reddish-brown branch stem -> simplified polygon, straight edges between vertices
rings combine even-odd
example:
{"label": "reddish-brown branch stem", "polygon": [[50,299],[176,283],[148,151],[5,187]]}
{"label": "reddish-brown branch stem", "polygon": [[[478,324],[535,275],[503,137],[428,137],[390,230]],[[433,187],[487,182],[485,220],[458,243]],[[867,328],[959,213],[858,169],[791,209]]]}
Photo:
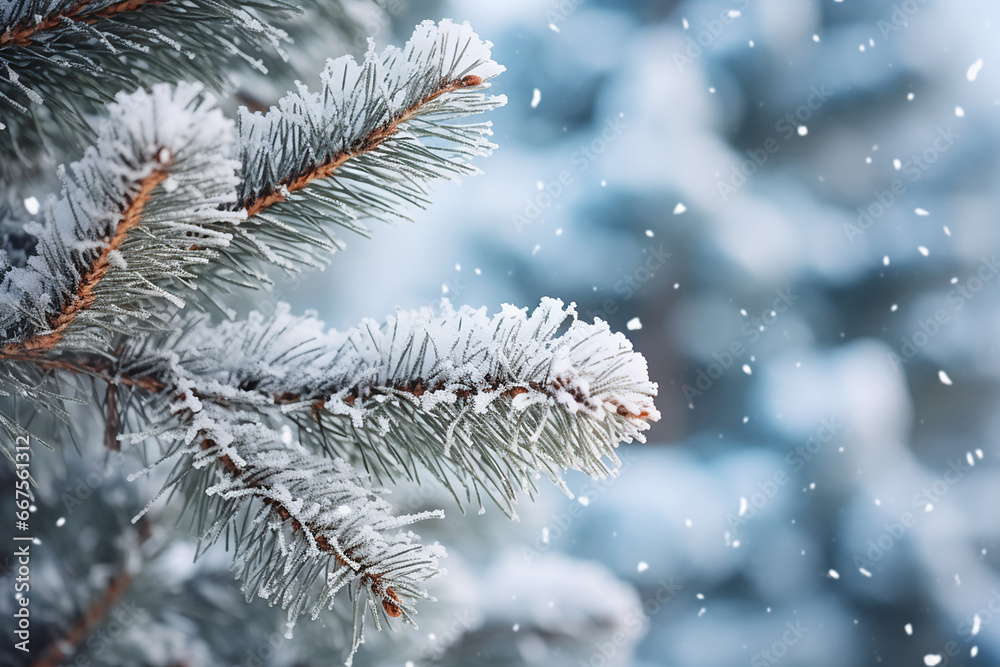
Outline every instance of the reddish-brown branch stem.
{"label": "reddish-brown branch stem", "polygon": [[122,217],[112,235],[78,285],[75,294],[64,303],[59,313],[49,320],[49,330],[45,333],[34,336],[23,342],[4,346],[0,351],[0,359],[18,357],[27,362],[36,354],[52,350],[62,339],[66,328],[72,324],[79,314],[93,305],[96,300],[96,289],[111,267],[112,253],[118,251],[127,238],[128,233],[140,224],[143,212],[154,191],[167,177],[167,171],[158,168],[140,181],[138,191],[125,208]]}
{"label": "reddish-brown branch stem", "polygon": [[[569,390],[578,402],[582,403],[586,402],[586,396],[577,388],[567,389],[563,380],[558,377],[548,383],[530,382],[523,386],[514,386],[501,393],[501,397],[512,398],[532,390],[550,394],[559,390]],[[395,393],[406,393],[418,398],[426,393],[443,389],[445,387],[429,384],[420,378],[409,383],[391,385],[384,388]],[[281,392],[273,396],[274,402],[279,405],[297,403],[304,401],[312,401],[314,417],[318,415],[329,396],[323,396],[308,398],[293,392]],[[459,400],[464,400],[477,394],[498,391],[501,382],[487,378],[483,385],[474,389],[458,390],[455,394]],[[612,402],[619,416],[645,420],[649,419],[649,413],[645,411],[635,414],[623,406]],[[351,406],[360,398],[367,398],[369,393],[354,387],[343,400]]]}
{"label": "reddish-brown branch stem", "polygon": [[[126,572],[120,572],[110,582],[102,595],[95,600],[64,635],[52,643],[38,660],[32,663],[32,667],[57,667],[76,650],[77,646],[89,636],[104,620],[110,611],[123,597],[133,583],[133,576]],[[149,522],[144,520],[137,525],[139,544],[144,543],[151,535]]]}
{"label": "reddish-brown branch stem", "polygon": [[88,636],[103,620],[112,607],[117,603],[132,584],[132,576],[123,572],[114,577],[102,596],[95,601],[62,638],[52,644],[41,658],[33,663],[33,667],[57,667],[72,653],[76,646]]}
{"label": "reddish-brown branch stem", "polygon": [[[320,527],[308,522],[304,524],[294,517],[291,511],[279,501],[266,496],[258,496],[261,500],[275,511],[282,520],[290,522],[293,532],[306,531],[312,536],[318,549],[333,556],[342,567],[350,567],[324,535]],[[363,583],[379,596],[384,610],[390,617],[398,617],[402,615],[399,597],[391,587],[385,587],[382,581],[382,575],[365,573],[362,578]],[[227,454],[217,458],[228,474],[238,479],[247,474]],[[263,491],[267,488],[258,481],[246,481],[247,487]],[[213,440],[207,439],[201,442],[202,450],[209,450],[218,445]]]}
{"label": "reddish-brown branch stem", "polygon": [[82,0],[75,5],[63,11],[50,15],[31,25],[25,25],[9,29],[0,35],[0,47],[9,45],[26,46],[31,44],[37,34],[53,29],[66,20],[79,23],[92,24],[96,23],[103,19],[136,10],[143,5],[152,4],[162,4],[168,0],[122,0],[95,11],[87,13],[87,10],[91,4],[90,0]]}
{"label": "reddish-brown branch stem", "polygon": [[45,371],[67,371],[75,374],[86,375],[103,381],[109,384],[137,387],[141,388],[152,393],[158,393],[164,389],[166,385],[159,380],[148,375],[132,376],[116,376],[112,374],[111,362],[106,358],[95,355],[77,355],[71,359],[61,358],[51,358],[35,354],[22,354],[6,355],[0,354],[0,359],[5,361],[31,364]]}
{"label": "reddish-brown branch stem", "polygon": [[[73,371],[79,369],[47,359],[44,353],[50,351],[62,340],[65,329],[70,326],[80,313],[93,305],[96,299],[96,289],[111,267],[111,256],[124,242],[129,232],[140,224],[143,211],[156,187],[167,178],[166,170],[158,169],[141,181],[139,191],[126,208],[124,214],[113,235],[80,283],[75,294],[63,304],[61,311],[50,320],[48,331],[20,343],[6,345],[0,349],[0,360],[31,362],[50,368],[60,368]],[[476,75],[468,75],[463,78],[442,83],[435,92],[413,104],[396,117],[371,132],[348,151],[337,154],[324,164],[315,167],[284,183],[282,189],[273,191],[247,204],[246,209],[249,216],[256,215],[268,207],[285,200],[286,193],[301,190],[317,179],[329,177],[350,159],[374,150],[399,130],[401,125],[415,117],[421,108],[443,95],[457,90],[482,85],[482,78]],[[76,20],[89,20],[130,10],[148,2],[161,0],[129,0],[82,17],[87,3],[82,3],[63,13],[46,19],[29,29],[14,33],[5,33],[6,44],[16,38],[10,34],[21,35],[16,39],[25,39],[38,30],[61,17]],[[135,383],[151,391],[162,389],[162,384],[144,377]]]}
{"label": "reddish-brown branch stem", "polygon": [[294,192],[304,188],[317,179],[329,177],[346,162],[353,158],[376,149],[391,136],[396,133],[401,125],[415,117],[421,108],[443,95],[461,89],[482,85],[482,78],[476,75],[468,75],[460,79],[444,82],[435,92],[413,104],[396,117],[374,130],[358,142],[349,150],[336,154],[323,164],[312,168],[294,178],[282,183],[285,188],[272,191],[247,204],[246,208],[248,216],[255,216],[271,205],[284,201],[286,196],[285,192]]}

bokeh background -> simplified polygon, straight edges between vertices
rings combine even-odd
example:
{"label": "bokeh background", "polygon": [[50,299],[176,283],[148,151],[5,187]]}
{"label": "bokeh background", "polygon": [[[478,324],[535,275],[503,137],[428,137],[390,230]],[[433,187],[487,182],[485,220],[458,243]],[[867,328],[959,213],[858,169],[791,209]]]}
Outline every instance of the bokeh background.
{"label": "bokeh background", "polygon": [[[990,0],[690,0],[510,0],[486,2],[380,0],[363,27],[380,43],[402,43],[421,19],[470,20],[508,70],[493,83],[510,103],[492,116],[498,148],[480,176],[440,187],[429,210],[414,212],[412,223],[374,227],[371,240],[353,237],[326,271],[276,289],[298,311],[314,308],[337,329],[447,299],[496,311],[503,302],[532,308],[543,295],[574,302],[583,318],[601,317],[629,335],[659,386],[660,420],[645,444],[623,445],[621,475],[599,483],[571,474],[572,499],[543,483],[536,503],[523,502],[515,524],[494,508],[463,517],[439,488],[401,487],[392,496],[402,511],[444,506],[450,517],[418,528],[423,537],[449,547],[448,575],[433,583],[438,602],[421,606],[420,629],[370,636],[354,665],[386,667],[663,667],[1000,665],[1000,411],[1000,263],[1000,200],[1000,5]],[[324,666],[343,663],[342,622],[299,623],[294,641],[283,640],[281,611],[242,601],[222,544],[193,564],[193,542],[171,531],[168,515],[132,531],[129,520],[157,492],[157,480],[128,482],[141,463],[104,460],[99,422],[91,415],[74,422],[80,443],[34,459],[41,485],[34,524],[47,527],[33,567],[37,639],[44,646],[71,624],[119,571],[134,577],[128,596],[73,656],[78,665],[164,665]],[[277,78],[243,85],[265,102],[291,86]],[[332,37],[311,44],[324,57],[365,48]],[[5,591],[13,572],[9,556],[0,559]],[[14,598],[2,596],[0,615],[9,619]],[[9,489],[12,473],[0,468],[0,483]],[[0,663],[17,660],[4,644]]]}
{"label": "bokeh background", "polygon": [[[573,477],[576,501],[548,492],[511,529],[471,516],[486,537],[469,551],[510,589],[535,589],[539,604],[487,602],[478,634],[501,633],[505,640],[451,649],[471,664],[502,645],[512,664],[562,664],[527,628],[531,621],[570,629],[574,613],[605,614],[607,636],[587,625],[568,664],[660,666],[1000,664],[1000,477],[997,466],[1000,302],[997,153],[1000,130],[1000,6],[990,1],[788,0],[689,1],[513,0],[500,3],[441,2],[393,8],[380,34],[404,36],[422,18],[444,16],[471,21],[508,69],[494,84],[511,102],[493,117],[499,149],[478,178],[440,189],[434,205],[411,225],[376,229],[372,241],[355,240],[327,271],[288,295],[302,309],[323,300],[322,313],[336,326],[441,299],[494,308],[503,301],[531,307],[543,294],[575,302],[584,317],[600,316],[627,333],[649,361],[663,416],[644,445],[628,446],[621,478],[596,486]],[[529,574],[557,553],[590,563],[592,586],[579,582],[553,612]],[[617,626],[637,604],[649,620],[637,633]],[[618,629],[630,637],[619,645],[611,640]]]}

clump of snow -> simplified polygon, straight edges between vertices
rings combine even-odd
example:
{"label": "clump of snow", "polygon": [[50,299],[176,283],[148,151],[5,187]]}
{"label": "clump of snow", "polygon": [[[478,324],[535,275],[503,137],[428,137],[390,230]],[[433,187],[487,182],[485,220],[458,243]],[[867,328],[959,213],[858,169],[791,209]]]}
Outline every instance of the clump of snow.
{"label": "clump of snow", "polygon": [[984,63],[983,59],[979,57],[968,69],[966,75],[968,81],[972,82],[976,81],[977,78],[983,67]]}

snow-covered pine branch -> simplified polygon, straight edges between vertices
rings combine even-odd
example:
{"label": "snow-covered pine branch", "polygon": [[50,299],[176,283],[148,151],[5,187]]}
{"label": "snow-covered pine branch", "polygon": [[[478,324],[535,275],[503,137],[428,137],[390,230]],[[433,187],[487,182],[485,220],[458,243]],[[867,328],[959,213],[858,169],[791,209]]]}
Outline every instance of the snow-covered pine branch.
{"label": "snow-covered pine branch", "polygon": [[444,20],[439,24],[427,21],[419,25],[403,49],[390,46],[378,54],[371,43],[362,64],[347,56],[328,62],[321,75],[321,89],[312,93],[302,86],[265,115],[242,109],[238,121],[240,159],[243,166],[238,201],[249,213],[249,224],[240,228],[241,239],[264,246],[274,262],[294,272],[303,264],[322,265],[327,255],[343,245],[330,233],[337,225],[366,235],[361,218],[398,219],[409,205],[426,206],[429,181],[479,173],[469,162],[474,156],[488,156],[495,146],[489,141],[491,122],[464,124],[452,121],[506,104],[505,96],[487,96],[480,92],[503,68],[490,58],[491,43],[483,41],[467,25]]}
{"label": "snow-covered pine branch", "polygon": [[502,68],[489,58],[489,44],[478,39],[467,25],[422,23],[405,49],[370,50],[363,66],[346,57],[328,64],[321,94],[293,94],[267,116],[243,113],[239,141],[233,139],[231,125],[196,84],[157,85],[150,91],[119,95],[99,129],[97,144],[62,172],[63,196],[47,203],[42,221],[25,226],[36,238],[29,260],[11,266],[2,255],[4,271],[0,288],[0,359],[0,392],[31,397],[30,387],[40,379],[32,368],[42,362],[47,370],[80,368],[40,358],[52,351],[80,350],[106,355],[113,337],[165,324],[193,290],[209,300],[236,284],[252,288],[270,283],[265,266],[274,263],[291,272],[323,261],[335,247],[331,227],[354,225],[363,215],[386,217],[407,202],[422,204],[428,180],[476,171],[467,160],[490,152],[489,124],[454,125],[448,121],[500,105],[504,100],[476,92]]}
{"label": "snow-covered pine branch", "polygon": [[281,59],[285,33],[271,24],[294,12],[291,4],[257,1],[233,3],[210,0],[24,0],[15,2],[0,2],[0,124],[0,151],[6,158],[0,162],[0,177],[9,178],[28,165],[42,147],[90,137],[87,115],[96,113],[120,91],[157,82],[197,81],[220,90],[229,76],[228,67],[240,63],[261,71]]}
{"label": "snow-covered pine branch", "polygon": [[[362,641],[365,618],[411,620],[425,580],[435,575],[439,548],[423,546],[406,527],[437,512],[399,517],[351,464],[372,471],[375,480],[417,479],[427,471],[447,486],[459,504],[483,504],[484,493],[512,515],[518,489],[532,492],[539,471],[558,483],[567,468],[602,477],[618,465],[615,446],[638,438],[658,417],[644,359],[604,322],[581,323],[572,307],[546,298],[532,314],[507,305],[495,316],[465,307],[401,311],[380,325],[370,320],[345,333],[329,331],[313,316],[295,317],[282,305],[272,315],[216,324],[204,313],[181,315],[181,309],[215,304],[233,320],[222,297],[231,288],[269,285],[269,267],[295,272],[321,263],[340,246],[337,226],[365,233],[362,218],[403,218],[405,207],[426,205],[430,181],[476,173],[471,160],[492,151],[490,124],[459,121],[506,102],[481,92],[502,69],[468,25],[422,23],[403,49],[369,50],[361,64],[348,57],[328,62],[315,93],[301,86],[264,115],[241,110],[237,124],[225,118],[201,84],[160,84],[116,96],[84,157],[59,170],[62,194],[48,198],[39,214],[3,203],[0,220],[0,394],[67,419],[62,403],[77,389],[104,389],[105,442],[158,440],[174,467],[165,490],[181,490],[191,525],[207,546],[224,537],[233,544],[235,567],[246,592],[286,608],[290,626],[301,614],[319,615],[343,589],[354,599],[352,655]],[[0,119],[12,108],[20,115],[8,134],[28,143],[71,126],[115,90],[168,77],[173,63],[156,49],[199,57],[172,72],[214,84],[224,73],[221,54],[249,56],[256,44],[281,41],[282,31],[253,18],[279,3],[204,3],[199,0],[28,2],[0,3]],[[150,29],[158,11],[177,20],[162,23],[184,39]],[[23,427],[0,412],[0,427],[18,435]],[[35,135],[21,130],[43,116],[51,121]]]}
{"label": "snow-covered pine branch", "polygon": [[[424,469],[447,485],[460,503],[481,503],[480,490],[511,513],[517,488],[534,489],[530,474],[538,469],[557,482],[562,471],[570,468],[603,478],[618,461],[613,449],[622,441],[643,440],[643,432],[660,416],[652,402],[658,388],[648,378],[645,360],[621,333],[612,333],[605,322],[584,323],[558,300],[546,299],[531,314],[508,305],[491,318],[484,309],[453,308],[446,300],[438,310],[401,311],[381,325],[369,320],[346,332],[327,332],[316,318],[293,316],[282,306],[272,318],[254,315],[250,321],[195,327],[170,348],[177,349],[182,368],[206,386],[238,387],[245,395],[230,400],[273,403],[298,425],[301,439],[319,450],[360,463],[381,479],[418,478]],[[144,351],[133,356],[149,361],[150,355]]]}
{"label": "snow-covered pine branch", "polygon": [[[102,358],[98,362],[106,370],[114,336],[121,334],[137,335],[168,322],[198,271],[202,274],[198,289],[211,287],[211,275],[199,270],[229,244],[229,229],[244,216],[224,209],[234,204],[238,165],[231,157],[232,125],[202,92],[200,84],[158,85],[151,90],[120,95],[99,127],[97,141],[80,160],[59,171],[63,193],[46,201],[40,215],[23,227],[32,240],[17,239],[16,254],[0,253],[0,395],[23,397],[40,410],[62,415],[60,404],[69,382],[53,377],[51,371],[82,369],[62,355],[82,351]],[[3,415],[0,421],[12,434],[14,421]]]}
{"label": "snow-covered pine branch", "polygon": [[364,484],[363,476],[346,462],[309,454],[304,448],[259,422],[258,412],[231,409],[214,402],[222,398],[205,396],[201,399],[178,398],[175,404],[177,453],[181,454],[168,485],[184,490],[186,517],[206,548],[222,537],[233,546],[234,570],[249,601],[257,595],[287,611],[289,636],[297,618],[305,613],[315,619],[324,609],[333,609],[336,593],[343,591],[352,599],[353,654],[364,640],[365,619],[369,613],[379,630],[383,619],[400,618],[414,626],[414,600],[428,597],[420,584],[438,573],[437,560],[445,554],[438,545],[424,546],[405,528],[420,520],[444,517],[440,511],[394,517],[391,505]]}
{"label": "snow-covered pine branch", "polygon": [[109,117],[100,126],[98,139],[81,160],[60,171],[62,195],[45,203],[43,222],[26,227],[38,239],[33,254],[23,266],[9,268],[0,282],[0,331],[4,336],[0,358],[13,361],[55,349],[107,351],[112,335],[131,332],[145,322],[168,319],[170,306],[182,306],[180,296],[168,290],[171,283],[182,283],[194,277],[193,268],[206,262],[230,241],[229,229],[243,217],[240,213],[221,211],[234,203],[237,163],[230,158],[231,124],[194,83],[172,87],[161,83],[149,91],[120,96],[109,108]]}
{"label": "snow-covered pine branch", "polygon": [[[269,318],[255,312],[249,320],[213,325],[207,315],[196,315],[171,334],[145,339],[123,350],[118,372],[138,383],[157,386],[149,430],[124,436],[136,442],[154,435],[167,443],[165,459],[180,455],[167,487],[183,489],[191,525],[208,546],[224,535],[234,547],[235,568],[248,596],[259,595],[287,609],[289,624],[302,614],[315,615],[332,603],[334,594],[345,587],[353,598],[354,651],[362,640],[365,615],[411,619],[414,600],[425,596],[419,584],[436,573],[437,548],[421,546],[410,533],[386,534],[438,513],[393,517],[390,506],[374,494],[345,459],[364,466],[381,478],[417,479],[426,470],[449,487],[458,502],[481,502],[482,491],[512,514],[518,488],[534,489],[531,475],[540,470],[560,484],[560,473],[569,468],[604,477],[617,461],[614,450],[620,441],[643,440],[643,431],[660,416],[652,402],[657,386],[648,379],[645,360],[603,322],[583,323],[559,300],[546,299],[531,313],[508,305],[491,318],[484,309],[454,308],[446,301],[437,310],[401,311],[380,326],[371,320],[347,332],[328,331],[314,316],[295,317],[284,304]],[[287,420],[299,425],[296,442]]]}
{"label": "snow-covered pine branch", "polygon": [[[291,94],[268,116],[242,113],[239,143],[232,145],[230,124],[195,84],[157,85],[151,91],[119,96],[100,128],[96,146],[62,172],[63,197],[47,205],[43,224],[28,227],[38,238],[38,248],[25,265],[7,271],[0,286],[0,330],[4,336],[2,356],[12,358],[23,351],[71,348],[105,350],[112,333],[129,333],[134,326],[164,313],[148,307],[155,296],[176,308],[197,275],[199,290],[235,282],[254,287],[269,280],[258,259],[296,272],[305,263],[319,264],[334,247],[331,226],[355,226],[359,216],[388,216],[406,202],[422,203],[427,180],[475,171],[467,159],[490,153],[489,124],[453,125],[444,121],[489,109],[504,101],[473,91],[502,69],[489,58],[489,43],[480,42],[468,26],[422,23],[404,50],[370,51],[362,67],[348,57],[329,63],[321,94]],[[230,154],[242,157],[239,181]],[[209,271],[195,267],[213,262]]]}

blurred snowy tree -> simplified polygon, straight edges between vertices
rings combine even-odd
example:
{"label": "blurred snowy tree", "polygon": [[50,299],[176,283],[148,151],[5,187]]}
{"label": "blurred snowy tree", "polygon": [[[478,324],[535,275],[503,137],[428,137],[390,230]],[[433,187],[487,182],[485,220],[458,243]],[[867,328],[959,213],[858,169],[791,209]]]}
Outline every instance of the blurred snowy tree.
{"label": "blurred snowy tree", "polygon": [[[603,322],[586,323],[560,301],[546,298],[532,313],[505,305],[497,315],[445,303],[342,332],[328,331],[313,313],[297,317],[283,304],[266,304],[240,317],[238,292],[272,285],[272,268],[294,276],[343,248],[337,227],[365,234],[364,220],[402,218],[407,207],[426,205],[431,181],[475,173],[471,159],[491,153],[490,124],[462,121],[506,102],[482,92],[503,69],[468,25],[423,22],[404,47],[328,61],[314,90],[302,84],[265,112],[239,108],[235,123],[219,109],[259,101],[237,85],[240,69],[298,74],[293,35],[307,42],[320,23],[348,38],[359,23],[336,3],[158,1],[0,2],[0,170],[4,207],[0,212],[0,423],[3,427],[4,489],[33,479],[38,556],[33,562],[30,656],[6,644],[3,663],[203,665],[247,660],[247,640],[265,638],[251,658],[262,663],[301,660],[295,640],[321,653],[346,643],[348,664],[364,639],[366,619],[380,628],[396,619],[411,623],[444,551],[407,530],[415,522],[442,516],[435,508],[397,515],[379,486],[432,478],[461,506],[495,504],[513,518],[518,491],[534,494],[534,479],[575,469],[599,478],[615,472],[617,443],[638,439],[658,416],[644,359]],[[251,615],[222,584],[233,570],[247,599],[261,597],[285,612],[283,632],[270,637],[267,606]],[[351,599],[333,637],[307,628],[290,641],[298,617],[324,618],[338,593]],[[135,484],[121,484],[122,448],[146,463]],[[103,433],[106,463],[86,469],[88,434]],[[193,548],[163,528],[161,519],[176,518],[198,538]],[[39,202],[47,168],[57,161],[60,192]],[[597,607],[575,626],[580,636],[603,624]],[[146,479],[155,477],[177,501],[159,504]],[[40,443],[66,454],[65,467],[54,465]],[[77,441],[83,460],[58,445],[68,435]],[[228,562],[208,548],[221,540],[232,554]],[[73,525],[62,529],[59,504],[72,512]],[[8,619],[16,603],[6,597],[0,607]],[[632,600],[616,590],[618,606]]]}

